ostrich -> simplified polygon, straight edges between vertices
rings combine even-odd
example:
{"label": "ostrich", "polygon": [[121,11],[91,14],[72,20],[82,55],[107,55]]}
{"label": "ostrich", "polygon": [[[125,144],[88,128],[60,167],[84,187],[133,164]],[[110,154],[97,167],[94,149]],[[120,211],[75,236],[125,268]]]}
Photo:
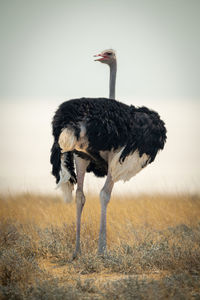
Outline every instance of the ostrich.
{"label": "ostrich", "polygon": [[95,60],[98,61],[102,63],[108,64],[108,65],[110,68],[110,74],[109,91],[109,98],[114,99],[115,99],[115,91],[116,77],[117,67],[116,54],[114,50],[113,49],[109,49],[101,52],[101,53],[93,56],[97,57],[100,56],[100,58]]}
{"label": "ostrich", "polygon": [[[106,254],[106,222],[107,206],[110,200],[112,190],[115,182],[120,180],[127,181],[154,160],[159,150],[163,149],[166,139],[166,128],[158,113],[145,107],[136,108],[133,104],[129,106],[113,99],[103,98],[81,98],[66,101],[60,105],[55,114],[52,122],[54,141],[51,151],[52,174],[56,177],[57,186],[61,188],[66,202],[72,202],[72,189],[77,182],[76,197],[76,241],[75,250],[73,254],[73,260],[81,251],[80,243],[81,215],[85,202],[85,198],[83,190],[84,177],[86,172],[92,172],[98,177],[102,177],[106,176],[106,181],[100,193],[101,212],[98,248],[98,254],[102,255]],[[111,80],[110,98],[114,98],[113,80]],[[102,53],[100,61],[104,61],[106,53]],[[76,172],[74,166],[75,161]]]}

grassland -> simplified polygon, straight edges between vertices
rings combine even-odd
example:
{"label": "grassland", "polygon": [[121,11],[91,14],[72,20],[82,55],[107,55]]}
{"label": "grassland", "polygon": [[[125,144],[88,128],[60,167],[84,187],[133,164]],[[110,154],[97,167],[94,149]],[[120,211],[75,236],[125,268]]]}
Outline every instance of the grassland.
{"label": "grassland", "polygon": [[1,195],[0,200],[0,299],[113,299],[200,299],[200,195],[177,195],[131,196],[123,198],[113,197],[108,207],[108,256],[104,258],[96,256],[98,238],[100,211],[99,199],[93,195],[87,195],[87,201],[83,212],[81,237],[82,255],[72,262],[71,258],[75,243],[75,203],[67,205],[62,202],[60,198],[30,194],[23,194],[19,195]]}

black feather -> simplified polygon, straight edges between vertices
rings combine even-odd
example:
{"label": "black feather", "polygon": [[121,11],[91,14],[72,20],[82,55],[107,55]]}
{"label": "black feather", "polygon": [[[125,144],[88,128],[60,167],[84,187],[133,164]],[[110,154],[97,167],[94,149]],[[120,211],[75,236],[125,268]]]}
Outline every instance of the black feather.
{"label": "black feather", "polygon": [[75,172],[74,167],[73,152],[65,152],[64,155],[65,160],[64,158],[64,160],[65,166],[69,172],[71,176],[70,178],[70,182],[73,184],[74,184],[78,181],[77,180]]}
{"label": "black feather", "polygon": [[58,183],[60,179],[60,174],[59,174],[61,166],[60,168],[61,161],[60,163],[61,155],[61,150],[58,143],[56,142],[54,142],[53,147],[52,145],[51,152],[50,161],[52,165],[52,173],[55,177],[56,179],[56,183]]}
{"label": "black feather", "polygon": [[[97,176],[106,176],[108,169],[107,162],[101,158],[98,151],[107,151],[114,150],[125,147],[120,157],[120,162],[123,162],[127,156],[137,150],[140,156],[145,153],[150,156],[149,163],[154,160],[158,151],[163,148],[166,140],[166,129],[164,123],[156,112],[145,107],[138,108],[124,104],[115,100],[104,98],[82,98],[67,101],[61,104],[56,112],[52,122],[54,139],[56,144],[63,128],[72,127],[78,140],[80,136],[80,122],[84,122],[86,129],[86,133],[89,144],[87,151],[88,155],[82,153],[78,153],[79,156],[90,161],[87,171],[92,172]],[[51,162],[53,166],[52,172],[54,176],[58,177],[59,163],[58,146],[53,145],[52,149]],[[70,154],[70,165],[73,160],[72,154]],[[72,178],[75,175],[73,170]]]}

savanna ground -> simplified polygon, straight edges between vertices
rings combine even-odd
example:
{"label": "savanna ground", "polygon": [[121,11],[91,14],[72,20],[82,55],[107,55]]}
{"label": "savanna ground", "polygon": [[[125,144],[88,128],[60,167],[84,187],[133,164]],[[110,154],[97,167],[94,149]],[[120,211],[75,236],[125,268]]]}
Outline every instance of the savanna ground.
{"label": "savanna ground", "polygon": [[29,194],[2,196],[0,202],[0,299],[115,299],[200,299],[200,195],[175,195],[131,196],[121,199],[113,196],[108,207],[108,228],[107,232],[108,248],[108,256],[103,258],[96,255],[98,240],[100,209],[99,201],[96,196],[88,195],[86,204],[83,212],[81,237],[82,249],[82,255],[75,260],[71,260],[75,242],[75,203],[65,205],[59,197]]}

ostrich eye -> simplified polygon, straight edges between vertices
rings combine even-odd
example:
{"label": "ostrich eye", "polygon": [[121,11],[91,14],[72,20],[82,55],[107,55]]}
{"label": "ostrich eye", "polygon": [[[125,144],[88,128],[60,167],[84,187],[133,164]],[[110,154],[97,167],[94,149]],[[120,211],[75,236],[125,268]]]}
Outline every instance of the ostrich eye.
{"label": "ostrich eye", "polygon": [[112,52],[107,52],[106,54],[110,56],[112,55]]}

